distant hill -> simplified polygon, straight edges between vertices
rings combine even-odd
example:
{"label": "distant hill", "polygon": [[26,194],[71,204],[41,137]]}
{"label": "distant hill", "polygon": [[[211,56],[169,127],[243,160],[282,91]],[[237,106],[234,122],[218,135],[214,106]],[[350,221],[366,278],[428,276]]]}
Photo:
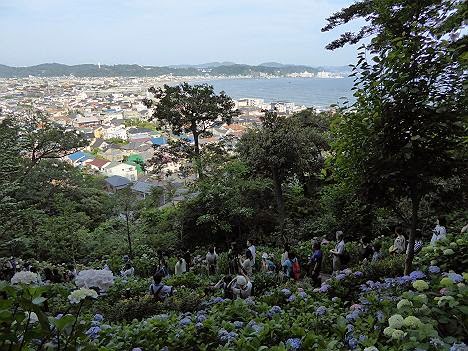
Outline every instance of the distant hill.
{"label": "distant hill", "polygon": [[[206,64],[194,65],[164,66],[165,67],[151,66],[144,66],[133,64],[105,65],[86,64],[74,65],[67,65],[56,63],[49,63],[26,67],[13,67],[4,65],[0,65],[0,77],[5,78],[26,77],[30,76],[43,77],[48,77],[67,76],[72,75],[78,77],[153,77],[165,75],[184,76],[198,76],[202,75],[211,76],[259,76],[262,74],[268,74],[278,76],[282,76],[292,73],[298,73],[306,71],[311,72],[317,72],[324,69],[320,67],[316,68],[302,65],[285,65],[273,62],[269,63],[264,63],[257,66],[241,64],[237,64],[230,62],[214,62]],[[341,72],[337,66],[332,72]],[[349,68],[345,66],[343,72],[349,71]],[[332,71],[331,66],[328,70]]]}

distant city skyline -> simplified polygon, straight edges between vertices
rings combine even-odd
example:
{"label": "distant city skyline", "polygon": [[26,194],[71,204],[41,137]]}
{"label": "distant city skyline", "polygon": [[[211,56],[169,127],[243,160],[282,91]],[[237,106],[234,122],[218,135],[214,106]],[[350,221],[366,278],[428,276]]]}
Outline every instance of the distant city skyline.
{"label": "distant city skyline", "polygon": [[[296,0],[285,2],[281,0],[238,0],[230,2],[217,0],[182,0],[173,2],[152,0],[77,0],[73,1],[57,0],[0,0],[0,7],[0,64],[15,66],[26,66],[56,62],[70,65],[88,63],[99,64],[134,64],[158,66],[197,64],[219,61],[228,61],[253,65],[274,61],[286,64],[301,64],[311,66],[341,66],[354,62],[356,57],[356,47],[349,47],[332,52],[326,50],[324,45],[340,35],[342,30],[324,34],[319,30],[326,24],[325,19],[334,12],[351,4],[351,0]],[[357,23],[344,27],[343,31],[356,29]]]}

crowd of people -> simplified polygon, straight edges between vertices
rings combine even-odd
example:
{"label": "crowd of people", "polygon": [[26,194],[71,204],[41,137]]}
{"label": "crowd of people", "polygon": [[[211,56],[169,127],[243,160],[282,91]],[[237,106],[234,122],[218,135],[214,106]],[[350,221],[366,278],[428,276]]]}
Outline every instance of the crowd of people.
{"label": "crowd of people", "polygon": [[[322,247],[326,240],[312,239],[312,250],[306,262],[301,263],[295,253],[288,244],[284,246],[280,262],[275,263],[273,257],[266,252],[262,253],[257,261],[257,249],[252,240],[248,240],[245,245],[238,246],[235,242],[231,243],[227,253],[228,271],[217,283],[206,288],[207,293],[221,290],[226,298],[246,298],[252,295],[254,287],[254,272],[260,272],[279,275],[283,280],[291,279],[298,280],[305,276],[310,277],[315,286],[320,286],[322,279],[322,266],[324,255]],[[44,268],[41,275],[36,268],[27,262],[19,262],[13,257],[3,263],[0,280],[10,280],[16,271],[23,270],[34,272],[38,275],[38,282],[49,283],[57,283],[73,281],[78,273],[73,265],[69,265],[61,272],[56,268]],[[175,292],[173,288],[163,283],[163,279],[169,276],[169,269],[167,261],[163,253],[158,251],[156,266],[153,275],[153,282],[149,288],[149,294],[159,301],[163,301]],[[350,255],[346,247],[345,237],[343,231],[336,231],[335,236],[337,245],[329,252],[332,262],[333,275],[337,273],[347,266],[350,260]],[[376,262],[383,257],[381,241],[372,243],[364,237],[360,243],[360,259],[364,262]],[[406,253],[410,250],[402,225],[397,225],[394,230],[395,238],[389,249],[389,255],[401,255]],[[178,254],[173,271],[176,276],[189,272],[193,264],[190,250]],[[219,257],[215,247],[210,247],[204,258],[207,275],[217,275],[219,271]],[[430,244],[434,244],[438,241],[445,239],[447,232],[445,218],[439,218],[432,234]],[[132,277],[135,273],[130,257],[126,255],[123,259],[122,267],[119,274],[123,277]],[[423,248],[422,233],[417,230],[414,245],[414,253],[417,254]],[[110,269],[106,261],[103,269]],[[468,230],[468,225],[462,229],[462,233]]]}

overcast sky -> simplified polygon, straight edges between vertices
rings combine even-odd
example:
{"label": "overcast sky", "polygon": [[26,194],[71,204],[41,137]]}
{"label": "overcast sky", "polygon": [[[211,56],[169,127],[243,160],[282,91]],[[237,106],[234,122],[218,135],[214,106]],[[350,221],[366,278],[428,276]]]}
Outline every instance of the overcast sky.
{"label": "overcast sky", "polygon": [[325,50],[325,45],[345,29],[354,29],[349,27],[322,34],[319,29],[325,24],[325,18],[335,11],[351,4],[351,0],[147,0],[0,0],[0,63],[15,66],[22,66],[50,62],[56,62],[68,64],[93,63],[109,64],[132,63],[151,65],[193,64],[217,61],[233,61],[238,63],[257,64],[269,61],[285,63],[316,65],[346,65],[355,61],[356,47],[350,47],[332,52]]}

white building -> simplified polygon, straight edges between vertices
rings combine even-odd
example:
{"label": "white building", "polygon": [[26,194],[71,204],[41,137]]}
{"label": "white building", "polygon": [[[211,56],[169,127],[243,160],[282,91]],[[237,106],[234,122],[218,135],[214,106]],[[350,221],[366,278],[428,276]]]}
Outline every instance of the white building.
{"label": "white building", "polygon": [[128,140],[128,137],[126,129],[124,125],[120,125],[116,126],[104,126],[102,129],[102,135],[103,139],[111,139],[116,138],[124,140]]}
{"label": "white building", "polygon": [[120,163],[112,162],[104,168],[104,174],[108,176],[115,176],[113,175],[124,177],[132,181],[136,181],[137,179],[137,170],[136,166],[123,163]]}

